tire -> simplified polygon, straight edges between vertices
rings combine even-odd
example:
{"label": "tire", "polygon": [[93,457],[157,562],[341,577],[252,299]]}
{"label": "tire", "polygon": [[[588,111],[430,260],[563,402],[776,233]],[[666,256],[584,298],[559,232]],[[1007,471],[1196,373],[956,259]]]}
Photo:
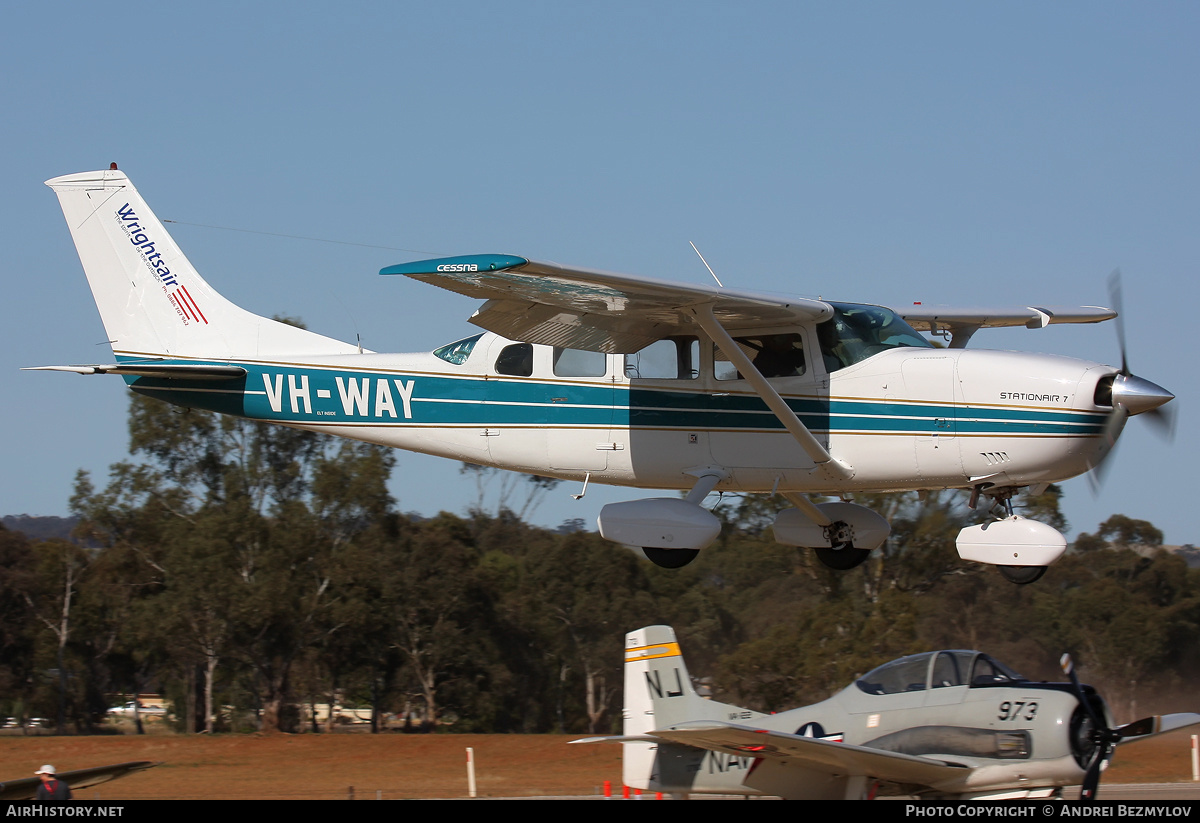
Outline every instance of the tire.
{"label": "tire", "polygon": [[997,566],[1001,574],[1007,580],[1012,583],[1019,585],[1026,585],[1034,582],[1040,579],[1047,572],[1047,567],[1043,566],[1003,566]]}
{"label": "tire", "polygon": [[643,551],[648,559],[656,565],[663,568],[680,568],[689,564],[696,559],[699,553],[699,549],[666,549],[650,547],[643,547]]}
{"label": "tire", "polygon": [[840,548],[834,548],[816,547],[814,550],[821,563],[832,569],[843,571],[853,569],[865,562],[870,554],[870,549],[856,549],[851,542]]}

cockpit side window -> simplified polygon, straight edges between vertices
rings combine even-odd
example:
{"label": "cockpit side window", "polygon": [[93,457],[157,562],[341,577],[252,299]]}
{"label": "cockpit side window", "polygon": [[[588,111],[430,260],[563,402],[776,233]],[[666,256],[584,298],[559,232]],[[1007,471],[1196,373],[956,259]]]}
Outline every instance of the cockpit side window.
{"label": "cockpit side window", "polygon": [[474,347],[483,335],[478,334],[435,349],[433,354],[443,360],[455,365],[461,365],[467,360]]}
{"label": "cockpit side window", "polygon": [[971,687],[978,687],[1007,684],[1017,681],[1023,681],[1027,679],[1016,673],[984,654],[979,654],[974,663],[970,681]]}
{"label": "cockpit side window", "polygon": [[[765,378],[780,378],[802,376],[807,372],[803,338],[800,333],[787,333],[740,337],[734,340]],[[731,361],[726,359],[719,349],[714,347],[714,376],[718,381],[742,379]]]}
{"label": "cockpit side window", "polygon": [[826,370],[832,372],[860,362],[880,352],[901,347],[933,348],[932,344],[913,329],[899,315],[884,307],[864,305],[833,303],[834,317],[817,326],[818,340]]}
{"label": "cockpit side window", "polygon": [[942,688],[966,685],[966,676],[971,660],[969,654],[964,660],[959,653],[945,651],[937,653],[933,666],[931,677],[931,688]]}
{"label": "cockpit side window", "polygon": [[520,343],[507,346],[503,349],[497,358],[495,368],[498,374],[527,377],[533,374],[533,345],[528,343]]}

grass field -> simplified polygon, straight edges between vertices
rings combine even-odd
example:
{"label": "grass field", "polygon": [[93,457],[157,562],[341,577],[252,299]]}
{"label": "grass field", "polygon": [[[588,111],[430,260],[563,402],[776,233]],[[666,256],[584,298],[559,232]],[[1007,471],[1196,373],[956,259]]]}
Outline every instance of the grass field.
{"label": "grass field", "polygon": [[[479,797],[588,795],[598,793],[607,779],[619,795],[621,789],[620,745],[566,745],[577,736],[545,735],[425,735],[307,734],[303,735],[134,736],[58,737],[0,736],[0,780],[29,776],[45,762],[62,771],[134,760],[162,761],[162,766],[78,793],[81,799],[125,800],[142,799],[348,799],[352,788],[355,799],[455,798],[467,796],[466,748],[474,748]],[[1121,748],[1104,780],[1119,783],[1189,781],[1191,776],[1189,734],[1180,732]]]}

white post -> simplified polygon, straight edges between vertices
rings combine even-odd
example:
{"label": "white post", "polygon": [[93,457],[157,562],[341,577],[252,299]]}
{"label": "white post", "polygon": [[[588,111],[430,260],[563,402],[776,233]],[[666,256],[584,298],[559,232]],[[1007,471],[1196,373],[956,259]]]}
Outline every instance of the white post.
{"label": "white post", "polygon": [[1192,777],[1193,781],[1200,781],[1200,750],[1198,750],[1198,735],[1192,734],[1191,741]]}
{"label": "white post", "polygon": [[467,758],[467,765],[468,783],[469,797],[476,798],[476,787],[474,763],[474,758],[473,747],[466,748]]}

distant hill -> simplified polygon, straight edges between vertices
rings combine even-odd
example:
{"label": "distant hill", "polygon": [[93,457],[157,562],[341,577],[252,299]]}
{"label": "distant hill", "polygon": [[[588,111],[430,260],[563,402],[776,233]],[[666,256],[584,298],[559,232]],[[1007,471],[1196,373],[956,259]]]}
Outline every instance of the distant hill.
{"label": "distant hill", "polygon": [[1189,568],[1200,568],[1200,550],[1191,544],[1185,544],[1181,546],[1164,546],[1163,548],[1178,555],[1184,559]]}
{"label": "distant hill", "polygon": [[8,530],[19,532],[32,540],[69,539],[71,532],[79,521],[77,517],[33,516],[23,514],[3,516],[0,521]]}

